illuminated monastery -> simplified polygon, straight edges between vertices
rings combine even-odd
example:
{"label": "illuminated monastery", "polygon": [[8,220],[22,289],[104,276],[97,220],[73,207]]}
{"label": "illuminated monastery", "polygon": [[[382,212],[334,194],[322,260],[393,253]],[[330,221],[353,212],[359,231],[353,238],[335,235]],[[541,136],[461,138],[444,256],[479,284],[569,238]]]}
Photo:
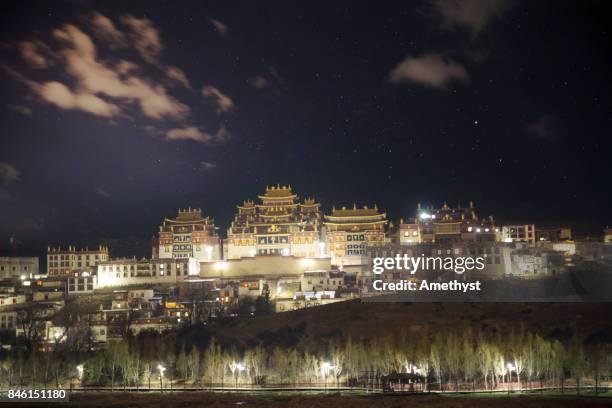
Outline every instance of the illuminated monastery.
{"label": "illuminated monastery", "polygon": [[153,258],[166,259],[179,259],[194,258],[202,262],[213,261],[221,259],[221,241],[219,237],[213,220],[209,217],[203,217],[201,209],[197,208],[189,208],[187,209],[178,209],[178,215],[174,218],[165,218],[162,224],[159,228],[159,240],[153,244]]}
{"label": "illuminated monastery", "polygon": [[366,254],[366,247],[385,243],[385,226],[388,222],[385,213],[380,213],[376,205],[372,208],[365,207],[357,208],[355,204],[352,208],[343,207],[339,209],[333,208],[331,215],[325,215],[325,232],[327,243],[332,259],[332,264],[341,266],[362,264]]}
{"label": "illuminated monastery", "polygon": [[225,247],[226,259],[237,259],[243,257],[252,257],[256,255],[280,255],[302,257],[313,257],[322,255],[323,247],[320,243],[320,225],[321,219],[320,204],[311,199],[306,199],[301,203],[299,197],[292,191],[291,186],[277,186],[266,187],[265,193],[259,196],[260,203],[256,204],[252,201],[246,201],[241,205],[236,206],[238,211],[228,231],[228,236]]}

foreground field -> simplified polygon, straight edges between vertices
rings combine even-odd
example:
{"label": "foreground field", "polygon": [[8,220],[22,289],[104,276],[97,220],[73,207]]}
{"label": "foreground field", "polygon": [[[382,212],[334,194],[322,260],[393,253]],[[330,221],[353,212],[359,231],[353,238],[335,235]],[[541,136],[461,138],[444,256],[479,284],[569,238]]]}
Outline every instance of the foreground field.
{"label": "foreground field", "polygon": [[[203,407],[221,407],[236,406],[259,407],[316,407],[333,408],[418,407],[422,408],[453,407],[457,408],[464,407],[509,407],[612,407],[612,398],[598,397],[552,396],[516,395],[510,397],[497,395],[471,396],[406,395],[402,396],[374,395],[342,395],[337,393],[319,394],[272,393],[266,394],[202,393],[146,394],[110,394],[79,394],[72,397],[70,403],[53,403],[52,407],[96,407],[115,408],[157,407],[161,408],[186,407],[194,408]],[[50,404],[27,404],[31,407],[48,407]],[[22,407],[26,404],[3,404],[3,406]]]}

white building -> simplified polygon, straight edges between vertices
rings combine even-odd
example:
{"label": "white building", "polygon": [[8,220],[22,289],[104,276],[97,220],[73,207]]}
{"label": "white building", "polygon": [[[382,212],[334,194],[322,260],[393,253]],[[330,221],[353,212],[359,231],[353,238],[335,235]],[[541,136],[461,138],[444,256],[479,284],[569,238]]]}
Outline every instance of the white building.
{"label": "white building", "polygon": [[534,245],[536,241],[536,230],[534,224],[525,224],[523,225],[509,225],[501,227],[500,237],[500,241],[508,243],[513,242],[520,242],[529,244]]}
{"label": "white building", "polygon": [[107,261],[109,259],[107,246],[101,245],[98,248],[91,250],[87,248],[82,248],[78,249],[74,246],[68,246],[67,250],[60,247],[48,247],[47,260],[47,275],[66,275],[76,270],[84,268],[95,267],[98,263]]}
{"label": "white building", "polygon": [[187,259],[153,259],[149,260],[145,259],[139,260],[134,258],[130,259],[121,259],[105,262],[98,265],[97,276],[97,288],[116,287],[134,285],[157,284],[173,284],[183,280],[190,276],[196,276],[198,272],[193,268],[197,263],[191,262]]}
{"label": "white building", "polygon": [[0,279],[12,279],[17,278],[28,279],[39,273],[39,261],[38,257],[0,257]]}

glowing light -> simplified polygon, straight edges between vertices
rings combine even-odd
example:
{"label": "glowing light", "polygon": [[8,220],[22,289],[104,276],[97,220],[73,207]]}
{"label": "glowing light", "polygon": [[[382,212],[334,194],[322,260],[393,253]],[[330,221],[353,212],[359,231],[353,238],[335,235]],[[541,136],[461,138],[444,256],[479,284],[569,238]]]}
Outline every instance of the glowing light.
{"label": "glowing light", "polygon": [[314,265],[314,261],[311,259],[307,258],[303,258],[300,262],[302,267],[308,268]]}
{"label": "glowing light", "polygon": [[227,269],[228,265],[228,263],[224,261],[220,261],[215,263],[215,269],[219,270],[223,270]]}
{"label": "glowing light", "polygon": [[485,232],[489,232],[489,228],[487,228],[486,227]]}
{"label": "glowing light", "polygon": [[207,258],[208,262],[211,262],[212,256],[213,247],[209,245],[205,247],[205,249],[207,253]]}
{"label": "glowing light", "polygon": [[469,231],[467,232],[472,232],[473,231],[473,227],[469,226],[467,230]]}
{"label": "glowing light", "polygon": [[166,371],[166,368],[161,364],[160,363],[157,367],[158,371],[160,372],[160,376],[163,376],[165,371]]}
{"label": "glowing light", "polygon": [[508,362],[507,367],[509,371],[514,371],[516,367],[511,363],[509,363]]}
{"label": "glowing light", "polygon": [[420,214],[420,217],[422,220],[431,218],[431,217],[428,213],[424,213],[424,212]]}
{"label": "glowing light", "polygon": [[240,363],[236,364],[236,369],[240,372],[244,371],[246,368],[244,364]]}
{"label": "glowing light", "polygon": [[325,243],[323,242],[319,242],[320,257],[323,257],[325,253]]}
{"label": "glowing light", "polygon": [[480,227],[479,229],[478,227],[476,230],[477,233],[480,233],[481,231]]}

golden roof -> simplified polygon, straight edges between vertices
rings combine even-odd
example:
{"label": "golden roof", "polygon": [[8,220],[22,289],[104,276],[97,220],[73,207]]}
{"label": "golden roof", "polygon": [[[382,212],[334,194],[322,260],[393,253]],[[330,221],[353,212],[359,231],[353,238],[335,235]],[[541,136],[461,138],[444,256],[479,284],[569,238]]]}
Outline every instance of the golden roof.
{"label": "golden roof", "polygon": [[266,187],[266,193],[261,197],[270,198],[281,198],[290,197],[294,196],[290,185],[284,186],[276,185],[278,186],[274,186]]}
{"label": "golden roof", "polygon": [[375,204],[374,208],[368,208],[366,205],[362,208],[357,208],[355,204],[352,209],[347,209],[345,206],[340,209],[333,208],[332,211],[331,217],[362,217],[382,215],[384,216],[384,213],[378,213],[378,208]]}

